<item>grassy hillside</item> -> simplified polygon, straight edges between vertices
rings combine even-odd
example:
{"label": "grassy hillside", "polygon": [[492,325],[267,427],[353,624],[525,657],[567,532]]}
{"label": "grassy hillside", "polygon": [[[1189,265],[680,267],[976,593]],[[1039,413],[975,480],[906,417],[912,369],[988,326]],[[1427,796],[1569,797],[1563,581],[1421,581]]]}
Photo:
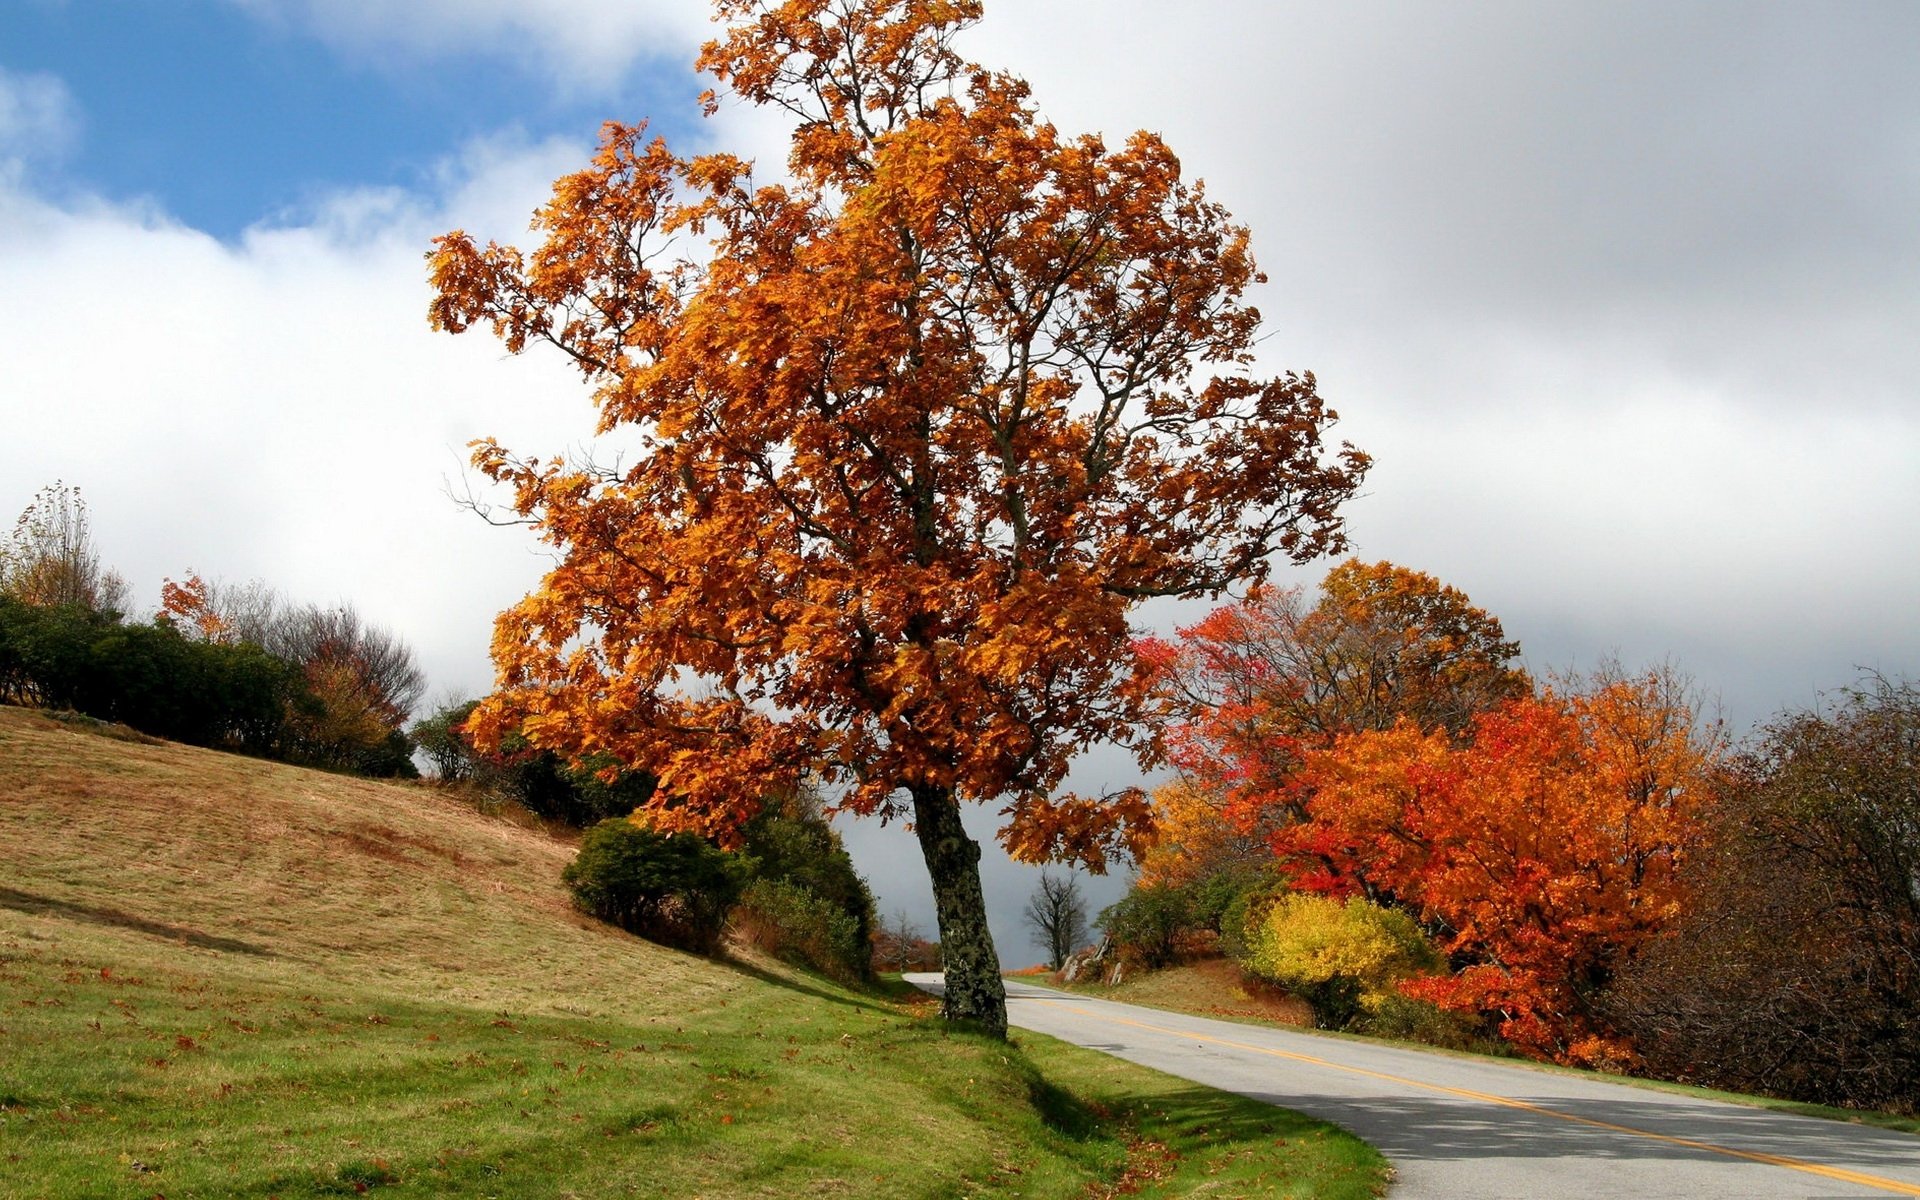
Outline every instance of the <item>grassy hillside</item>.
{"label": "grassy hillside", "polygon": [[1378,1155],[1332,1129],[1038,1038],[1013,1047],[946,1033],[923,1006],[855,993],[768,965],[716,963],[651,946],[574,914],[557,879],[571,848],[541,834],[483,817],[428,788],[371,783],[164,744],[116,740],[39,714],[0,708],[0,1197],[423,1195],[548,1196],[1101,1196],[1105,1194],[1367,1196],[1385,1177]]}

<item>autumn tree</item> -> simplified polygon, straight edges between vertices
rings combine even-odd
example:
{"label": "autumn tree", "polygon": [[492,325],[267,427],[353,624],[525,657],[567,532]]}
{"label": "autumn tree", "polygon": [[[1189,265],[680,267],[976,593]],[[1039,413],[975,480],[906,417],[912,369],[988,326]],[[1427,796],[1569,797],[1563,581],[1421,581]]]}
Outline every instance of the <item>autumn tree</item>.
{"label": "autumn tree", "polygon": [[1770,722],[1735,760],[1707,816],[1707,843],[1688,866],[1692,900],[1675,928],[1624,971],[1608,1002],[1612,1017],[1637,1039],[1648,1070],[1670,1077],[1827,1103],[1920,1111],[1920,828],[1920,686],[1873,677],[1819,710],[1787,713]]}
{"label": "autumn tree", "polygon": [[1190,778],[1179,778],[1154,790],[1152,797],[1156,836],[1138,860],[1137,884],[1144,886],[1165,885],[1185,888],[1222,875],[1253,875],[1272,862],[1273,856],[1268,834],[1228,813],[1228,801],[1221,792]]}
{"label": "autumn tree", "polygon": [[292,604],[260,580],[238,585],[208,580],[190,571],[182,581],[163,581],[159,619],[181,635],[214,645],[253,646],[297,667],[304,679],[305,694],[288,715],[289,751],[308,761],[371,774],[408,774],[412,748],[403,731],[407,718],[425,690],[425,678],[410,647],[400,636],[365,621],[350,603],[328,606]]}
{"label": "autumn tree", "polygon": [[234,640],[231,622],[220,613],[211,585],[196,572],[190,571],[184,581],[177,582],[170,578],[163,579],[159,619],[183,635],[211,644],[225,644]]}
{"label": "autumn tree", "polygon": [[89,513],[79,487],[57,481],[41,489],[19,517],[6,541],[0,544],[0,593],[34,606],[79,605],[90,610],[124,615],[128,605],[128,588],[123,577],[102,565],[92,538]]}
{"label": "autumn tree", "polygon": [[425,691],[425,678],[406,640],[389,630],[366,622],[351,604],[341,603],[328,607],[312,605],[290,609],[270,628],[267,648],[282,657],[302,665],[313,675],[329,672],[340,676],[364,709],[386,729],[399,729]]}
{"label": "autumn tree", "polygon": [[1043,872],[1023,912],[1023,918],[1035,941],[1046,952],[1048,968],[1058,971],[1087,935],[1087,911],[1077,880],[1072,874],[1058,876],[1050,872]]}
{"label": "autumn tree", "polygon": [[1667,670],[1635,676],[1606,671],[1584,692],[1561,694],[1550,689],[1478,715],[1466,743],[1404,720],[1388,730],[1350,733],[1307,755],[1302,767],[1306,816],[1275,840],[1301,888],[1339,895],[1363,894],[1407,907],[1441,933],[1441,944],[1461,969],[1449,977],[1422,980],[1409,991],[1449,1009],[1490,1016],[1500,1035],[1531,1054],[1575,1061],[1619,1061],[1628,1051],[1598,1012],[1597,1003],[1622,967],[1680,914],[1686,894],[1680,868],[1701,837],[1700,816],[1713,789],[1721,747],[1718,726],[1700,716],[1683,682]]}
{"label": "autumn tree", "polygon": [[1263,589],[1246,599],[1220,608],[1170,641],[1150,640],[1145,647],[1174,697],[1178,720],[1169,740],[1181,780],[1155,796],[1160,837],[1140,861],[1142,880],[1180,882],[1249,865],[1274,835],[1303,818],[1305,794],[1297,775],[1304,755],[1349,732],[1387,730],[1402,722],[1455,739],[1469,731],[1475,714],[1529,691],[1530,681],[1514,664],[1519,652],[1495,616],[1472,604],[1465,594],[1427,574],[1388,562],[1350,560],[1331,569],[1312,598],[1301,588]]}
{"label": "autumn tree", "polygon": [[1259,379],[1250,372],[1259,318],[1243,297],[1258,280],[1247,237],[1150,133],[1111,148],[1095,136],[1068,137],[1037,117],[1024,82],[962,61],[952,42],[981,12],[976,0],[717,0],[728,29],[698,60],[738,100],[783,110],[796,120],[785,182],[763,182],[735,155],[681,158],[637,127],[610,123],[590,167],[560,180],[534,221],[543,243],[529,253],[446,234],[431,251],[433,325],[455,333],[484,322],[515,352],[539,342],[559,348],[594,386],[602,433],[618,433],[626,467],[520,458],[487,441],[474,459],[556,549],[560,565],[496,626],[499,690],[475,718],[482,738],[522,712],[528,738],[574,757],[606,750],[660,775],[651,821],[727,838],[760,796],[806,771],[839,788],[841,810],[911,821],[931,874],[947,971],[946,1015],[1004,1030],[1004,999],[962,804],[998,805],[1003,843],[1019,858],[1066,858],[1094,869],[1148,829],[1149,807],[1137,791],[1093,799],[1055,794],[1075,754],[1104,742],[1156,757],[1145,666],[1133,648],[1127,613],[1145,597],[1210,593],[1262,576],[1275,553],[1302,561],[1342,546],[1339,506],[1357,487],[1367,460],[1350,446],[1328,455],[1321,440],[1333,417],[1308,374]]}

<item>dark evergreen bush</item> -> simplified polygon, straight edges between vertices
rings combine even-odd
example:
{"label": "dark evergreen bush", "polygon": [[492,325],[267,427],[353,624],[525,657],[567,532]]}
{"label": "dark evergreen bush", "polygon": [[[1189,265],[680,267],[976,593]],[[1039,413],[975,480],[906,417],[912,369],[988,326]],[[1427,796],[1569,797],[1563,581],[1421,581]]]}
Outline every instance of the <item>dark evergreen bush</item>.
{"label": "dark evergreen bush", "polygon": [[299,670],[252,645],[219,645],[190,640],[166,624],[128,624],[80,605],[33,606],[0,596],[0,700],[78,712],[172,740],[263,755],[283,754],[286,716],[305,699]]}
{"label": "dark evergreen bush", "polygon": [[1169,966],[1180,959],[1183,943],[1197,930],[1191,899],[1186,890],[1166,883],[1135,887],[1118,902],[1102,911],[1097,922],[1106,933],[1124,961],[1151,969]]}
{"label": "dark evergreen bush", "polygon": [[711,952],[717,944],[729,911],[739,894],[744,873],[739,860],[691,833],[662,834],[619,817],[600,822],[586,833],[579,854],[562,874],[580,909],[647,939],[702,953]]}

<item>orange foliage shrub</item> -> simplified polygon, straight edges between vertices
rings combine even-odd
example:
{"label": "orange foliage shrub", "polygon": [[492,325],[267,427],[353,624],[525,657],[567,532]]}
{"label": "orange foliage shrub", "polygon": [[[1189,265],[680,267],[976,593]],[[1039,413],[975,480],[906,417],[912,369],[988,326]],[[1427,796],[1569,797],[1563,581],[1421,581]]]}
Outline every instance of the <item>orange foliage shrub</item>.
{"label": "orange foliage shrub", "polygon": [[1588,693],[1517,699],[1476,718],[1467,746],[1404,721],[1388,730],[1353,733],[1306,755],[1299,781],[1306,819],[1276,837],[1276,848],[1300,870],[1299,886],[1341,894],[1365,893],[1396,899],[1442,931],[1442,945],[1464,969],[1409,985],[1409,993],[1454,1010],[1489,1014],[1504,1037],[1527,1053],[1570,1061],[1621,1061],[1631,1053],[1595,1016],[1593,1004],[1618,968],[1679,913],[1684,897],[1678,868],[1700,835],[1698,815],[1706,799],[1720,748],[1716,729],[1703,726],[1670,676],[1657,672],[1636,679],[1608,678]]}

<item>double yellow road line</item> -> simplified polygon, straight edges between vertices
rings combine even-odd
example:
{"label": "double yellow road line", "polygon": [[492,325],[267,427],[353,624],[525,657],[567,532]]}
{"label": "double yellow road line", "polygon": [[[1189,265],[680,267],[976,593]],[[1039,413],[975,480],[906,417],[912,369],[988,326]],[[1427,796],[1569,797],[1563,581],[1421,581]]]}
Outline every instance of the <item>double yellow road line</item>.
{"label": "double yellow road line", "polygon": [[1426,1091],[1479,1101],[1577,1124],[1733,1158],[1766,1164],[1900,1195],[1920,1197],[1920,1185],[1780,1155],[1750,1151],[1603,1121],[1500,1095],[1440,1085],[1339,1063],[1318,1057],[1215,1037],[1201,1032],[1157,1025],[1103,1013],[1065,1001],[1039,997],[1022,997],[1038,999],[1092,1019],[1214,1045],[1304,1063]]}

